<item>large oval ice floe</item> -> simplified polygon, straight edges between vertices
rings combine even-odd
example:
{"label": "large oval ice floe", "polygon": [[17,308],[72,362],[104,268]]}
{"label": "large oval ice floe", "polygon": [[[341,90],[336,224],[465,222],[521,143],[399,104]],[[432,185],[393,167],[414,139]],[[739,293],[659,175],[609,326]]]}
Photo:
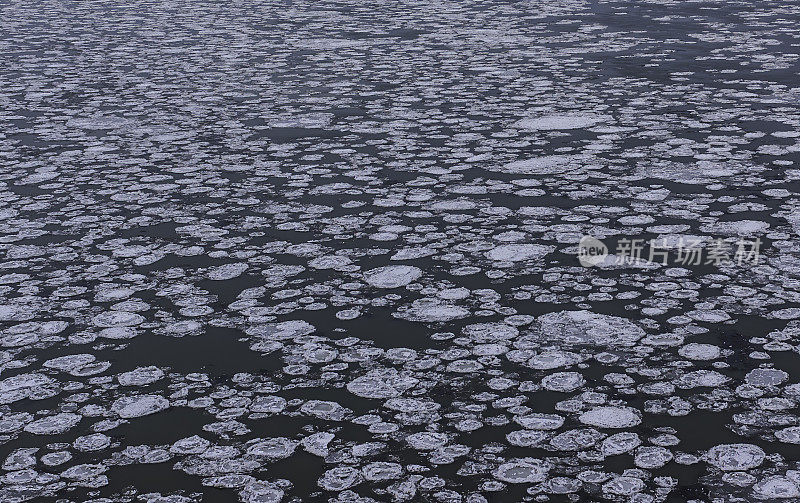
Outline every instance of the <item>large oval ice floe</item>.
{"label": "large oval ice floe", "polygon": [[305,414],[326,420],[335,421],[341,421],[350,411],[350,410],[333,401],[309,400],[301,406],[300,410]]}
{"label": "large oval ice floe", "polygon": [[689,343],[679,349],[678,354],[690,360],[712,360],[720,357],[721,351],[719,347],[715,345],[700,343]]}
{"label": "large oval ice floe", "polygon": [[352,467],[346,466],[337,466],[326,471],[318,480],[318,485],[322,488],[329,491],[343,491],[361,483],[364,479],[362,473],[358,470]]}
{"label": "large oval ice floe", "polygon": [[243,263],[228,263],[230,264],[225,264],[211,268],[208,272],[208,279],[216,281],[224,281],[237,278],[247,270],[248,265]]}
{"label": "large oval ice floe", "polygon": [[743,170],[740,167],[727,165],[725,166],[708,162],[689,163],[677,162],[666,162],[662,160],[654,160],[649,163],[641,165],[636,168],[635,174],[638,176],[668,180],[675,182],[695,185],[710,183],[718,179],[723,179],[734,176]]}
{"label": "large oval ice floe", "polygon": [[265,481],[256,480],[248,483],[244,489],[239,493],[243,503],[278,503],[283,499],[284,491]]}
{"label": "large oval ice floe", "polygon": [[75,376],[86,376],[100,373],[108,369],[112,365],[108,362],[95,362],[95,356],[87,354],[78,354],[59,357],[44,362],[43,367],[54,369],[69,373]]}
{"label": "large oval ice floe", "polygon": [[35,435],[52,435],[64,433],[79,423],[82,417],[78,414],[62,412],[51,416],[47,416],[36,420],[26,425],[24,430]]}
{"label": "large oval ice floe", "polygon": [[760,466],[765,458],[765,452],[758,446],[751,444],[739,443],[741,444],[726,444],[718,445],[710,449],[706,455],[705,458],[708,463],[724,471],[742,471],[751,469]]}
{"label": "large oval ice floe", "polygon": [[565,392],[571,392],[579,388],[585,384],[585,380],[581,374],[576,372],[557,372],[543,378],[541,382],[542,387],[550,391]]}
{"label": "large oval ice floe", "polygon": [[0,404],[9,404],[27,398],[37,396],[38,392],[43,389],[48,388],[56,390],[58,383],[54,379],[39,373],[29,373],[27,374],[20,374],[4,379],[0,381]]}
{"label": "large oval ice floe", "polygon": [[780,441],[785,443],[796,444],[800,444],[800,426],[791,426],[775,432],[775,437]]}
{"label": "large oval ice floe", "polygon": [[528,130],[560,130],[585,129],[610,120],[610,116],[592,113],[586,113],[568,112],[570,113],[551,114],[535,117],[524,118],[518,121],[513,125],[518,128]]}
{"label": "large oval ice floe", "polygon": [[645,335],[644,330],[625,318],[595,313],[588,311],[561,311],[542,315],[536,320],[541,336],[552,342],[561,342],[570,344],[624,346],[632,346]]}
{"label": "large oval ice floe", "polygon": [[384,382],[379,377],[362,376],[347,384],[347,390],[358,396],[366,398],[386,398],[395,397],[400,395],[400,391],[396,389]]}
{"label": "large oval ice floe", "polygon": [[555,414],[537,413],[530,413],[528,414],[514,417],[515,422],[524,428],[534,430],[555,430],[561,427],[564,423],[565,419],[561,416]]}
{"label": "large oval ice floe", "polygon": [[375,287],[382,288],[395,288],[405,286],[421,277],[422,271],[417,267],[405,265],[391,265],[373,269],[365,272],[364,277],[366,282]]}
{"label": "large oval ice floe", "polygon": [[604,428],[625,428],[635,426],[641,423],[641,418],[637,410],[630,407],[621,407],[606,406],[602,407],[597,407],[580,415],[578,420],[582,423],[593,426]]}
{"label": "large oval ice floe", "polygon": [[745,377],[746,383],[756,386],[777,386],[781,384],[789,378],[789,374],[784,371],[778,369],[758,368],[750,371]]}
{"label": "large oval ice floe", "polygon": [[277,438],[260,439],[256,439],[247,447],[247,454],[271,460],[275,460],[287,458],[293,454],[298,444],[296,441],[283,437],[275,437]]}
{"label": "large oval ice floe", "polygon": [[756,498],[764,500],[783,499],[792,499],[796,501],[796,498],[800,497],[800,490],[794,481],[786,477],[776,475],[768,477],[756,484],[753,489],[753,494]]}
{"label": "large oval ice floe", "polygon": [[504,165],[491,168],[489,170],[510,174],[533,175],[559,174],[571,169],[571,164],[582,157],[577,156],[563,155],[548,155],[539,157],[514,161]]}
{"label": "large oval ice floe", "polygon": [[463,307],[441,302],[436,299],[423,298],[415,300],[409,307],[404,308],[393,314],[394,317],[410,321],[421,322],[443,322],[466,318],[471,312]]}
{"label": "large oval ice floe", "polygon": [[122,386],[143,386],[157,381],[164,377],[164,372],[155,366],[149,366],[147,367],[138,367],[134,370],[122,373],[117,376],[117,379]]}
{"label": "large oval ice floe", "polygon": [[752,220],[742,220],[738,221],[722,221],[704,225],[699,228],[702,232],[714,234],[720,234],[728,236],[734,235],[743,236],[748,236],[762,233],[767,231],[770,226],[767,222]]}
{"label": "large oval ice floe", "polygon": [[192,435],[194,436],[184,438],[177,441],[169,448],[170,452],[177,454],[198,454],[204,452],[210,445],[209,441],[197,435]]}
{"label": "large oval ice floe", "polygon": [[674,456],[670,450],[664,447],[658,446],[645,446],[637,449],[634,460],[635,465],[639,468],[648,469],[654,469],[661,468],[672,460]]}
{"label": "large oval ice floe", "polygon": [[347,384],[347,390],[358,396],[365,398],[391,398],[399,396],[402,392],[416,385],[420,380],[416,378],[402,375],[392,370],[374,370],[366,374],[355,379]]}
{"label": "large oval ice floe", "polygon": [[253,325],[246,329],[246,334],[265,341],[287,340],[311,334],[315,331],[315,327],[309,323],[303,320],[291,320],[282,322]]}
{"label": "large oval ice floe", "polygon": [[606,456],[618,455],[631,451],[640,445],[641,445],[641,440],[637,434],[632,432],[621,432],[610,436],[603,440],[600,449],[602,454]]}
{"label": "large oval ice floe", "polygon": [[613,479],[602,486],[603,492],[611,495],[624,496],[630,496],[640,492],[645,488],[645,484],[640,478],[625,476],[618,476]]}
{"label": "large oval ice floe", "polygon": [[169,407],[169,400],[163,397],[156,395],[138,395],[140,396],[122,397],[118,399],[112,404],[111,409],[123,418],[132,418],[144,416],[156,413],[164,410]]}
{"label": "large oval ice floe", "polygon": [[94,325],[102,328],[111,327],[129,327],[138,325],[144,322],[145,318],[139,314],[120,311],[108,311],[97,315],[92,320]]}
{"label": "large oval ice floe", "polygon": [[417,433],[414,433],[406,437],[406,441],[411,448],[418,450],[434,450],[446,445],[449,439],[447,435],[443,433],[431,432],[421,432]]}
{"label": "large oval ice floe", "polygon": [[462,332],[476,342],[480,343],[484,343],[510,340],[516,338],[519,334],[519,330],[514,326],[498,322],[489,322],[485,323],[478,323],[467,325]]}
{"label": "large oval ice floe", "polygon": [[529,244],[507,244],[498,246],[486,252],[486,257],[491,260],[496,261],[500,261],[517,262],[529,260],[537,260],[552,252],[555,248],[547,245]]}
{"label": "large oval ice floe", "polygon": [[723,385],[730,380],[728,377],[714,370],[701,369],[682,375],[677,381],[678,386],[685,389],[688,389],[700,387],[715,387]]}
{"label": "large oval ice floe", "polygon": [[362,472],[366,480],[373,481],[380,481],[396,479],[402,475],[403,469],[401,464],[389,462],[372,462],[362,468]]}
{"label": "large oval ice floe", "polygon": [[542,460],[531,458],[524,458],[514,460],[501,464],[493,473],[494,477],[504,482],[511,483],[537,483],[545,480],[551,467],[550,463]]}

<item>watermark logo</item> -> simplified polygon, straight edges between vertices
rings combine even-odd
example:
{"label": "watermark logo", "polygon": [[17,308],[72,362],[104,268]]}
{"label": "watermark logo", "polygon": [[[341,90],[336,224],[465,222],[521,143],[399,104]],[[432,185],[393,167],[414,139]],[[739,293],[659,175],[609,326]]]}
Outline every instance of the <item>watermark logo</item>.
{"label": "watermark logo", "polygon": [[582,266],[587,267],[592,267],[604,261],[608,255],[608,247],[601,241],[591,236],[583,236],[580,241],[578,247],[578,258]]}
{"label": "watermark logo", "polygon": [[608,247],[602,240],[586,235],[579,241],[577,254],[579,262],[585,267],[597,266],[602,263],[611,266],[621,266],[646,263],[666,265],[670,264],[682,266],[713,265],[718,266],[735,264],[741,266],[748,264],[755,265],[759,264],[761,242],[760,238],[749,240],[740,238],[733,244],[721,238],[703,240],[695,237],[683,237],[669,242],[665,239],[641,239],[621,238],[617,240],[615,253],[610,256]]}

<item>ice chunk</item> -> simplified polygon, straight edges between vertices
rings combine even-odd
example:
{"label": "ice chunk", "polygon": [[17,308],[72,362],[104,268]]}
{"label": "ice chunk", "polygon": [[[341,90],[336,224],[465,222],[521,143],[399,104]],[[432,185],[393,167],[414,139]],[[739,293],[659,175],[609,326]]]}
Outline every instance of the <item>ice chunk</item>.
{"label": "ice chunk", "polygon": [[546,389],[551,391],[566,392],[571,392],[581,387],[585,384],[585,380],[581,374],[576,372],[560,372],[549,375],[542,379],[542,386]]}
{"label": "ice chunk", "polygon": [[51,416],[47,416],[34,421],[26,425],[24,430],[35,435],[52,435],[64,433],[78,424],[82,418],[78,414],[62,412]]}
{"label": "ice chunk", "polygon": [[238,277],[246,271],[248,267],[248,265],[244,263],[229,263],[231,264],[226,264],[212,268],[208,273],[208,279],[216,281],[226,281]]}
{"label": "ice chunk", "polygon": [[602,428],[626,428],[641,424],[641,418],[637,410],[630,407],[615,407],[607,406],[605,407],[597,407],[580,415],[579,420],[581,423]]}
{"label": "ice chunk", "polygon": [[94,325],[105,328],[106,327],[129,327],[138,325],[144,322],[144,317],[138,314],[122,311],[108,311],[97,315],[93,319]]}
{"label": "ice chunk", "polygon": [[586,311],[560,311],[546,314],[539,317],[537,323],[539,330],[544,338],[549,341],[581,345],[631,346],[645,335],[644,330],[625,318]]}
{"label": "ice chunk", "polygon": [[335,438],[334,434],[327,432],[319,432],[306,437],[301,440],[301,444],[306,451],[317,456],[324,457],[328,456],[328,444]]}
{"label": "ice chunk", "polygon": [[138,367],[134,370],[122,373],[117,376],[119,383],[124,386],[143,386],[157,381],[164,377],[164,372],[157,367],[153,366],[149,366],[147,367]]}
{"label": "ice chunk", "polygon": [[789,376],[786,372],[778,369],[758,368],[750,371],[745,377],[746,383],[756,386],[776,386],[781,384],[787,380]]}
{"label": "ice chunk", "polygon": [[630,496],[640,492],[645,488],[645,484],[641,479],[627,476],[618,476],[613,479],[602,486],[603,492],[611,495],[624,496]]}
{"label": "ice chunk", "polygon": [[741,444],[724,444],[713,447],[709,450],[705,457],[706,461],[710,464],[724,471],[745,471],[760,466],[765,458],[765,452],[758,446],[751,444],[739,443]]}
{"label": "ice chunk", "polygon": [[370,270],[364,273],[365,281],[374,287],[383,288],[396,288],[407,285],[421,277],[422,272],[418,267],[403,265],[391,265]]}
{"label": "ice chunk", "polygon": [[680,348],[678,353],[685,358],[692,360],[713,360],[720,357],[721,351],[719,347],[711,344],[691,343]]}
{"label": "ice chunk", "polygon": [[508,244],[498,246],[486,252],[486,257],[494,261],[505,261],[516,262],[532,260],[537,260],[552,252],[555,248],[551,246],[528,243],[526,244]]}
{"label": "ice chunk", "polygon": [[641,440],[637,434],[630,432],[621,432],[607,437],[601,444],[601,452],[607,456],[617,455],[632,451],[641,444]]}
{"label": "ice chunk", "polygon": [[270,460],[274,460],[287,458],[293,454],[298,444],[296,441],[283,437],[278,437],[267,439],[260,439],[250,444],[247,450],[248,454],[255,456],[266,458]]}
{"label": "ice chunk", "polygon": [[559,428],[563,425],[565,420],[564,417],[555,414],[535,413],[514,417],[515,422],[524,428],[534,430],[555,430]]}
{"label": "ice chunk", "polygon": [[610,120],[609,116],[591,113],[560,113],[522,119],[516,122],[515,126],[521,129],[530,130],[559,130],[582,129],[588,128],[598,124],[604,123]]}
{"label": "ice chunk", "polygon": [[470,311],[462,307],[440,302],[435,299],[416,299],[409,308],[393,313],[393,316],[410,321],[423,322],[445,322],[465,318],[470,315]]}
{"label": "ice chunk", "polygon": [[551,468],[551,464],[543,460],[530,458],[522,458],[501,464],[493,473],[494,477],[501,481],[515,484],[524,483],[537,483],[545,480]]}
{"label": "ice chunk", "polygon": [[122,397],[118,399],[112,404],[111,409],[123,418],[132,418],[144,416],[156,413],[167,409],[170,405],[169,400],[161,396],[160,395],[143,395],[128,397]]}
{"label": "ice chunk", "polygon": [[343,491],[361,483],[363,480],[363,476],[359,470],[348,466],[340,466],[327,470],[318,481],[318,485],[322,488],[329,491]]}
{"label": "ice chunk", "polygon": [[406,439],[406,442],[413,448],[417,450],[435,450],[445,445],[449,440],[447,435],[443,433],[429,432],[420,432],[409,435]]}
{"label": "ice chunk", "polygon": [[403,471],[402,467],[399,463],[385,462],[373,462],[366,465],[362,468],[362,472],[366,480],[371,481],[380,481],[397,479],[402,475]]}
{"label": "ice chunk", "polygon": [[753,489],[753,494],[756,498],[765,500],[782,499],[795,499],[800,497],[800,490],[795,482],[786,477],[774,475],[766,478],[755,485]]}
{"label": "ice chunk", "polygon": [[284,491],[278,487],[265,481],[254,480],[249,482],[239,494],[243,503],[278,503],[284,498]]}

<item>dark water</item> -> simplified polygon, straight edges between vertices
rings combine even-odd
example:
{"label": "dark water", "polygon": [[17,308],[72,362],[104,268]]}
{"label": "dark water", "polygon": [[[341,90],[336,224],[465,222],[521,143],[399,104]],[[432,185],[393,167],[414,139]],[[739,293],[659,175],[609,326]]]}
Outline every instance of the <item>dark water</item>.
{"label": "dark water", "polygon": [[[484,502],[537,501],[800,501],[799,357],[800,329],[799,169],[798,4],[794,2],[584,2],[497,2],[7,2],[0,6],[0,424],[0,501]],[[576,256],[582,236],[601,239],[612,255],[588,268]],[[634,241],[643,243],[640,261],[615,262]],[[697,241],[702,260],[692,264],[684,245]],[[734,252],[757,243],[759,253],[742,261]],[[667,247],[666,264],[651,252],[651,240]],[[710,260],[722,244],[728,260]]]}

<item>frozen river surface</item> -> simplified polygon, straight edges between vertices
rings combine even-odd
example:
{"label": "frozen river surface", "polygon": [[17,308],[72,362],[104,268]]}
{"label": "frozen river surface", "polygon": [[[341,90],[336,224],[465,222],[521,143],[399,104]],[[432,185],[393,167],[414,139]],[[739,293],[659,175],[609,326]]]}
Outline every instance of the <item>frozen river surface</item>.
{"label": "frozen river surface", "polygon": [[[800,5],[796,0],[694,1],[247,1],[9,1],[0,5],[0,495],[1,502],[433,502],[739,502],[800,500],[800,72]],[[583,235],[602,241],[610,254],[578,257]]]}

